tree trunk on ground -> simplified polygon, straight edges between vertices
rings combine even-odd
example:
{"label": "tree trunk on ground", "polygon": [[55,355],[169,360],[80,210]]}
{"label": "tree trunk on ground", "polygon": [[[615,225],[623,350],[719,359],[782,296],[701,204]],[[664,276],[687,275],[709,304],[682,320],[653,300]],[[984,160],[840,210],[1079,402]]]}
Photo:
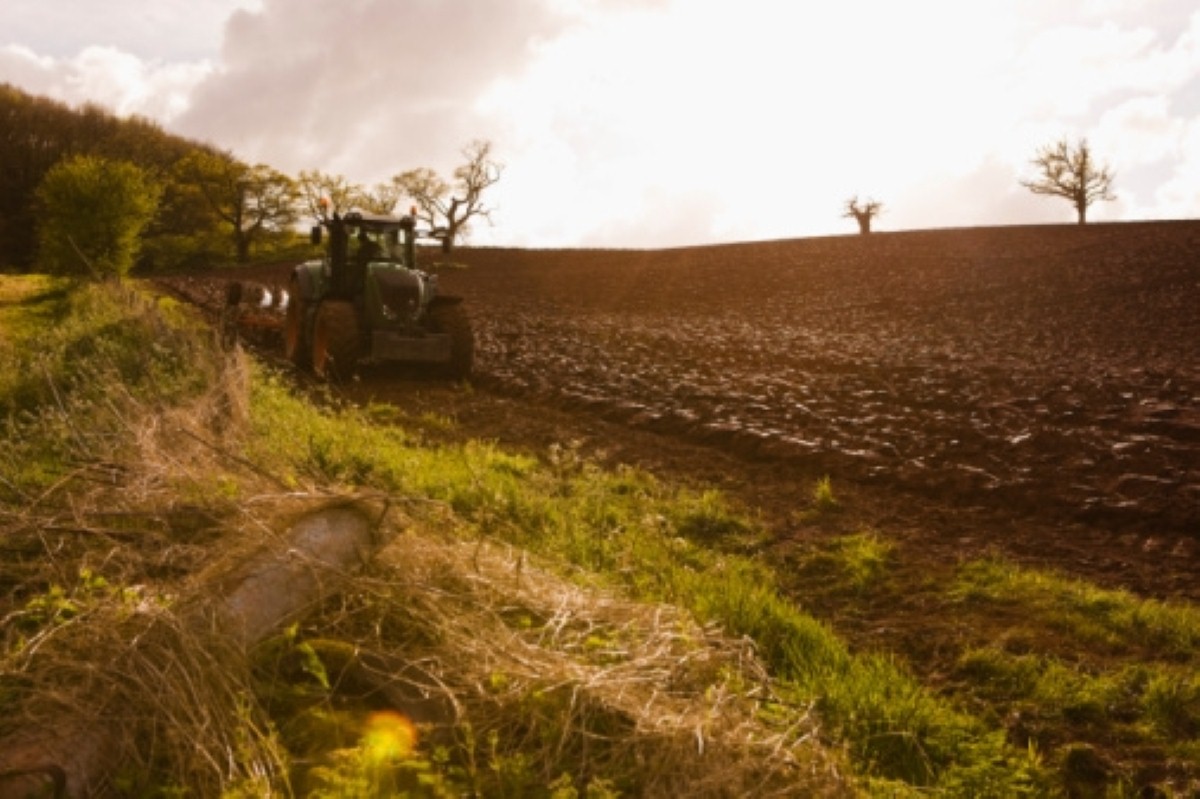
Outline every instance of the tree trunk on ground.
{"label": "tree trunk on ground", "polygon": [[[324,509],[306,516],[235,573],[201,589],[192,610],[183,612],[191,624],[213,626],[243,651],[268,638],[276,630],[302,616],[325,596],[324,586],[346,572],[355,570],[372,557],[384,542],[377,536],[375,521],[380,515],[356,504]],[[37,727],[23,730],[0,741],[0,799],[31,796],[90,797],[103,790],[110,774],[119,770],[121,763],[113,761],[113,733],[105,729],[103,717],[88,721],[47,719]]]}

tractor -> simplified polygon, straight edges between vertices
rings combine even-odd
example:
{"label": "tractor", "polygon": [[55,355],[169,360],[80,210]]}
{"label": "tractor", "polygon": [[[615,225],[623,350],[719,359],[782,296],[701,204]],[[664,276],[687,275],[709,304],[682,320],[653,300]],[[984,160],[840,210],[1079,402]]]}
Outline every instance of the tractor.
{"label": "tractor", "polygon": [[417,269],[415,259],[417,235],[437,238],[438,232],[418,234],[413,216],[392,217],[350,212],[343,215],[335,214],[312,228],[312,243],[317,246],[327,237],[326,257],[297,264],[290,278],[283,336],[286,357],[300,368],[309,368],[320,380],[348,380],[362,365],[397,363],[427,365],[448,378],[463,379],[471,372],[474,355],[473,333],[459,297],[440,293],[437,275]]}

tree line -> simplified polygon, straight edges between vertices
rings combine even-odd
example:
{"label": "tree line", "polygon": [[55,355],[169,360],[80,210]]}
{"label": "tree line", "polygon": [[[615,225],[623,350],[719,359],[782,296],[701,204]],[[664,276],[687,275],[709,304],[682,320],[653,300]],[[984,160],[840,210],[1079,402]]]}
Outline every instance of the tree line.
{"label": "tree line", "polygon": [[297,247],[296,225],[307,216],[315,221],[352,209],[388,215],[406,198],[418,219],[439,233],[448,252],[476,219],[491,219],[483,193],[499,179],[503,167],[493,158],[491,142],[475,140],[462,150],[465,161],[447,181],[429,168],[411,169],[372,187],[359,186],[340,176],[313,170],[292,177],[266,164],[249,164],[218,148],[165,132],[157,123],[140,117],[120,118],[91,103],[77,109],[0,83],[0,265],[23,270],[35,265],[67,271],[126,272],[135,264],[145,270],[202,266],[231,261],[241,263]]}
{"label": "tree line", "polygon": [[[265,164],[249,164],[218,148],[165,132],[156,122],[140,117],[119,118],[93,103],[74,108],[0,83],[0,265],[28,270],[40,256],[63,269],[127,272],[135,259],[144,270],[196,267],[231,261],[246,263],[254,256],[291,255],[297,244],[296,226],[305,216],[316,221],[354,209],[377,214],[392,214],[404,199],[411,202],[412,213],[440,236],[448,253],[476,219],[490,219],[491,210],[484,202],[484,193],[501,178],[502,166],[494,159],[490,141],[474,141],[462,150],[464,160],[448,181],[429,168],[412,169],[368,188],[319,170],[306,170],[293,178]],[[1066,138],[1041,148],[1032,161],[1038,176],[1020,184],[1036,194],[1060,197],[1070,201],[1083,225],[1094,202],[1112,200],[1112,170],[1096,161],[1085,138],[1072,145]],[[854,218],[862,234],[870,233],[873,220],[884,210],[882,202],[855,196],[843,202],[843,217]],[[131,253],[117,256],[128,245]]]}

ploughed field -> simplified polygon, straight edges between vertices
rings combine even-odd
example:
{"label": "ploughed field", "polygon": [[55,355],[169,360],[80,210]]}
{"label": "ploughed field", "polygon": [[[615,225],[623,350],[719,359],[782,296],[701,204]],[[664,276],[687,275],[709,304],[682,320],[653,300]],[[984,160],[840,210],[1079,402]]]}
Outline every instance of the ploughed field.
{"label": "ploughed field", "polygon": [[1200,222],[1174,222],[947,230],[837,237],[650,251],[463,250],[455,257],[470,268],[444,271],[443,284],[466,298],[478,339],[480,380],[495,390],[554,403],[752,455],[799,462],[839,477],[883,483],[967,505],[985,505],[1114,527],[1200,533]]}
{"label": "ploughed field", "polygon": [[[996,527],[986,539],[1019,556],[1093,562],[1110,580],[1167,595],[1200,596],[1193,570],[1200,558],[1200,221],[922,230],[647,251],[460,248],[449,259],[464,268],[441,268],[443,288],[464,297],[478,339],[474,394],[439,392],[427,383],[407,387],[403,376],[367,373],[352,393],[412,407],[443,404],[470,430],[520,444],[591,436],[600,422],[613,446],[638,461],[653,463],[658,443],[699,445],[672,454],[673,465],[705,472],[704,460],[721,455],[719,470],[748,469],[725,482],[750,485],[753,500],[782,507],[796,498],[796,475],[829,475],[836,484],[912,496],[889,507],[975,509],[1030,523],[1020,530]],[[224,301],[224,281],[241,278],[284,287],[290,270],[283,265],[169,280],[175,290],[215,310]],[[927,543],[957,548],[963,527],[925,519]],[[272,345],[270,312],[243,314],[245,332]],[[423,251],[422,259],[431,266],[443,256]]]}

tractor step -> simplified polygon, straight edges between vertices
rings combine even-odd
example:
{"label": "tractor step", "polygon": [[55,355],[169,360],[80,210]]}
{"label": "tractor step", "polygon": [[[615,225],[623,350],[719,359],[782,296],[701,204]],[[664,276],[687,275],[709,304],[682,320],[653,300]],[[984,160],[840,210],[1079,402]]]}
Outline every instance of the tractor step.
{"label": "tractor step", "polygon": [[371,359],[375,361],[404,361],[418,363],[444,363],[450,361],[452,354],[452,337],[447,334],[429,334],[418,336],[385,330],[374,330],[371,335]]}

